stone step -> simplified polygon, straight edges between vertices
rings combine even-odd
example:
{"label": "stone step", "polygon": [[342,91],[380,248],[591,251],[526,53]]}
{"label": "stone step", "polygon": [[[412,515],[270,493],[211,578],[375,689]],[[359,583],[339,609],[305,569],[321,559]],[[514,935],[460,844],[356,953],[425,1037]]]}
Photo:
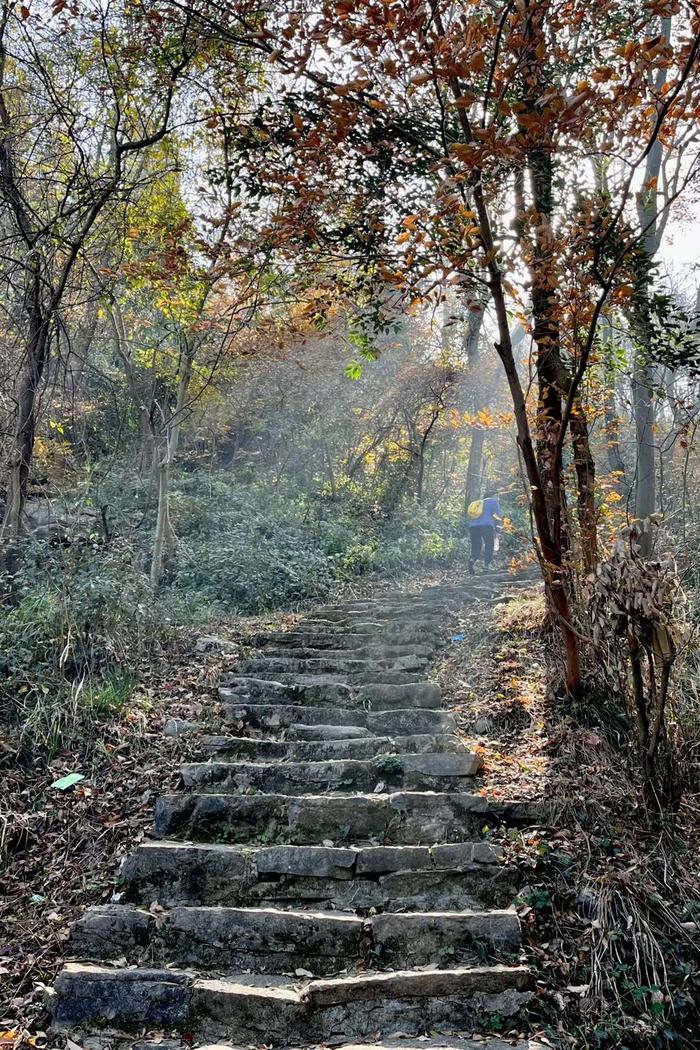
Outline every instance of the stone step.
{"label": "stone step", "polygon": [[350,625],[357,619],[369,619],[374,622],[389,621],[396,623],[407,621],[426,621],[439,623],[449,616],[449,610],[426,603],[405,604],[401,606],[393,606],[386,604],[367,603],[350,606],[327,606],[316,609],[312,617],[305,618],[303,623],[324,621]]}
{"label": "stone step", "polygon": [[251,728],[271,731],[288,729],[299,725],[348,726],[365,728],[375,735],[399,735],[448,734],[457,731],[455,716],[446,711],[426,709],[411,709],[371,711],[360,708],[323,707],[294,705],[232,702],[223,704],[224,721],[244,724]]}
{"label": "stone step", "polygon": [[[444,1035],[440,1037],[430,1038],[422,1036],[418,1039],[400,1038],[383,1040],[379,1043],[345,1044],[336,1047],[336,1050],[549,1050],[544,1044],[536,1040],[504,1040],[497,1038],[479,1036],[478,1043],[471,1038],[450,1037]],[[156,1043],[143,1043],[133,1046],[130,1050],[181,1050],[180,1045],[169,1047],[162,1042]],[[228,1044],[218,1043],[200,1047],[199,1050],[240,1050]],[[301,1050],[301,1048],[292,1048],[292,1050]]]}
{"label": "stone step", "polygon": [[233,906],[274,902],[319,904],[357,910],[457,909],[484,905],[502,907],[512,900],[516,892],[513,873],[501,864],[501,851],[487,842],[478,841],[428,847],[394,847],[390,846],[344,847],[283,845],[248,847],[211,844],[193,844],[174,841],[143,842],[122,864],[119,883],[126,900],[147,906],[156,901],[167,907],[183,904],[219,904]]}
{"label": "stone step", "polygon": [[264,652],[256,657],[239,662],[237,670],[241,674],[255,676],[261,671],[274,674],[337,674],[348,676],[371,672],[395,671],[416,672],[423,671],[429,661],[427,657],[413,654],[386,658],[366,658],[347,655],[343,656],[323,656],[301,657],[286,654],[277,656]]}
{"label": "stone step", "polygon": [[418,655],[430,655],[435,652],[436,642],[428,635],[421,635],[415,631],[415,639],[409,640],[396,636],[387,636],[365,632],[360,634],[346,631],[340,631],[316,633],[295,630],[287,632],[272,632],[254,637],[254,644],[259,647],[278,646],[285,652],[295,648],[311,650],[315,652],[352,653],[359,651],[386,651],[391,655],[409,655],[415,651]]}
{"label": "stone step", "polygon": [[444,637],[445,631],[442,624],[437,623],[432,619],[421,619],[398,621],[389,620],[375,621],[369,618],[355,618],[349,622],[345,622],[315,619],[308,619],[297,624],[293,632],[300,637],[307,635],[362,636],[385,642],[392,638],[404,644],[420,640],[426,645],[430,639],[438,640]]}
{"label": "stone step", "polygon": [[[263,761],[297,761],[354,758],[368,759],[379,755],[459,752],[464,749],[456,736],[423,734],[409,736],[373,737],[367,729],[356,727],[357,735],[345,736],[349,727],[298,726],[294,734],[303,738],[296,740],[276,740],[218,735],[201,736],[199,743],[204,751],[220,759],[247,759]],[[318,734],[318,730],[332,731],[330,736]]]}
{"label": "stone step", "polygon": [[239,696],[245,696],[251,699],[264,698],[267,703],[273,702],[311,704],[325,701],[343,706],[351,706],[353,702],[353,690],[345,683],[333,681],[325,682],[312,682],[305,686],[258,677],[228,673],[221,676],[219,692],[223,689],[227,689]]}
{"label": "stone step", "polygon": [[[345,694],[342,703],[337,703],[332,694],[328,700],[337,704],[338,710],[360,708],[377,711],[416,709],[438,709],[442,702],[442,692],[437,683],[422,681],[417,683],[397,684],[376,683],[359,685],[356,689]],[[219,687],[219,698],[226,703],[252,700],[257,703],[290,705],[295,699],[295,694],[287,689],[273,688],[268,693],[258,684],[250,694],[245,678],[242,683],[232,676],[229,680],[230,685]],[[325,697],[310,697],[305,691],[301,695],[300,706],[326,699]],[[274,682],[275,687],[281,684]]]}
{"label": "stone step", "polygon": [[385,660],[412,657],[429,660],[434,656],[434,647],[416,644],[412,645],[394,645],[378,643],[360,645],[354,648],[333,648],[313,647],[306,644],[300,644],[300,639],[292,635],[287,635],[292,640],[290,645],[279,644],[279,641],[269,642],[262,650],[262,654],[266,657],[282,658],[344,660],[350,659],[369,660]]}
{"label": "stone step", "polygon": [[462,1031],[496,1012],[504,1017],[514,1016],[531,999],[529,974],[525,967],[503,965],[365,973],[360,975],[307,981],[301,984],[272,978],[265,982],[245,974],[225,980],[205,980],[190,973],[169,969],[125,969],[70,962],[56,978],[52,1006],[55,1026],[59,1029],[89,1025],[103,1026],[105,1019],[122,1029],[180,1028],[211,1040],[222,1038],[241,1045],[308,1046],[342,1036],[346,1039],[376,1038],[377,1031],[400,1032],[411,1038],[431,1029]]}
{"label": "stone step", "polygon": [[315,688],[320,690],[326,687],[334,689],[339,685],[351,690],[365,684],[389,684],[402,685],[423,683],[426,678],[424,670],[419,672],[387,670],[364,671],[345,674],[340,672],[330,673],[315,673],[272,671],[258,669],[254,676],[260,681],[275,682],[282,685],[300,688]]}
{"label": "stone step", "polygon": [[317,724],[303,725],[296,723],[288,728],[285,734],[285,741],[342,741],[348,739],[381,739],[372,735],[370,730],[365,727],[359,726],[331,725]]}
{"label": "stone step", "polygon": [[209,906],[178,907],[155,914],[129,905],[109,904],[88,908],[72,926],[68,952],[74,957],[100,961],[125,958],[128,964],[168,965],[233,974],[245,969],[278,974],[301,968],[320,977],[371,965],[375,968],[439,965],[446,957],[462,963],[478,961],[478,944],[497,951],[515,951],[520,945],[520,923],[514,910],[390,913],[363,917],[337,911],[283,910],[268,907],[240,908]]}
{"label": "stone step", "polygon": [[239,793],[251,788],[262,791],[290,794],[330,791],[387,791],[402,788],[409,790],[428,790],[466,787],[469,781],[481,768],[484,760],[476,753],[465,751],[459,754],[446,752],[383,755],[373,759],[333,759],[329,760],[279,763],[214,761],[183,764],[180,771],[183,786],[200,790],[211,790],[222,793]]}
{"label": "stone step", "polygon": [[189,840],[270,844],[275,842],[304,845],[329,840],[332,844],[359,843],[375,840],[381,843],[403,845],[459,842],[476,837],[485,824],[530,822],[537,808],[528,803],[494,804],[477,793],[397,792],[393,794],[315,795],[256,794],[237,796],[224,794],[176,793],[161,796],[156,803],[155,826],[156,836],[184,838]]}
{"label": "stone step", "polygon": [[238,904],[270,898],[334,900],[340,898],[354,901],[357,909],[379,905],[385,910],[398,898],[398,889],[415,891],[417,898],[436,887],[444,897],[448,876],[455,876],[455,885],[479,884],[480,892],[473,897],[480,902],[485,895],[501,905],[504,897],[495,893],[512,876],[502,864],[501,850],[487,842],[472,841],[432,846],[327,846],[309,845],[237,846],[167,841],[145,841],[123,862],[119,880],[128,900],[135,903],[188,904]]}

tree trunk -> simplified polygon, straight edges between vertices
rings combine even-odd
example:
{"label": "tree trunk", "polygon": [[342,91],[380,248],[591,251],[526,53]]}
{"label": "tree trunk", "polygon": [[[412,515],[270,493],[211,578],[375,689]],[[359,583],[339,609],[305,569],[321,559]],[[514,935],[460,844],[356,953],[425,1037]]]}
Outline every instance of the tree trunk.
{"label": "tree trunk", "polygon": [[[473,377],[478,366],[480,355],[479,350],[485,307],[484,301],[478,297],[467,301],[467,306],[462,349]],[[464,494],[464,508],[465,514],[470,503],[480,497],[485,437],[484,427],[472,427]],[[479,397],[476,385],[470,399],[473,413],[488,407],[489,398],[482,393]]]}
{"label": "tree trunk", "polygon": [[151,586],[155,589],[160,585],[165,567],[172,558],[173,554],[174,535],[170,518],[169,494],[170,468],[167,449],[163,452],[163,458],[159,458],[157,469],[157,514],[150,573]]}
{"label": "tree trunk", "polygon": [[606,368],[605,373],[604,404],[605,434],[608,464],[611,472],[618,475],[616,487],[621,488],[625,478],[626,470],[620,444],[620,427],[621,423],[616,406],[616,389],[614,376]]}
{"label": "tree trunk", "polygon": [[42,378],[48,357],[49,327],[41,306],[41,280],[39,272],[34,269],[25,299],[25,314],[28,320],[29,337],[21,372],[18,379],[15,424],[8,478],[8,484],[4,514],[0,534],[1,555],[3,567],[9,572],[14,572],[17,564],[19,538],[21,534],[23,514],[27,495],[27,489],[36,432],[38,399]]}
{"label": "tree trunk", "polygon": [[163,425],[162,454],[157,456],[157,514],[150,574],[151,583],[154,589],[160,587],[165,571],[173,566],[175,560],[177,545],[177,539],[172,523],[170,511],[170,470],[178,450],[183,415],[186,408],[194,360],[192,349],[187,342],[181,356],[176,404],[172,415],[168,417],[168,407],[164,402],[161,408],[161,416],[165,421]]}
{"label": "tree trunk", "polygon": [[577,494],[578,516],[582,556],[585,570],[589,573],[594,570],[598,559],[597,534],[597,518],[595,504],[595,485],[596,469],[590,446],[587,422],[582,406],[577,403],[574,407],[570,420],[570,428],[574,457],[574,462],[577,478]]}
{"label": "tree trunk", "polygon": [[[658,196],[664,149],[661,135],[656,135],[647,152],[643,184],[637,195],[637,214],[641,236],[640,272],[636,284],[634,308],[634,319],[638,349],[635,356],[632,386],[637,454],[637,480],[635,494],[635,513],[640,531],[640,553],[647,559],[652,553],[653,539],[651,517],[657,509],[655,435],[656,413],[654,387],[654,369],[651,355],[649,318],[653,260],[659,248],[666,219],[660,222]],[[654,86],[660,98],[668,75],[666,68],[659,68]],[[661,19],[661,35],[667,42],[671,40],[672,17],[666,16]]]}
{"label": "tree trunk", "polygon": [[653,366],[644,359],[643,353],[638,352],[635,361],[632,385],[636,439],[636,458],[637,462],[635,500],[635,517],[638,521],[640,550],[643,557],[647,558],[651,555],[653,543],[652,525],[651,518],[656,508],[655,410],[653,387]]}

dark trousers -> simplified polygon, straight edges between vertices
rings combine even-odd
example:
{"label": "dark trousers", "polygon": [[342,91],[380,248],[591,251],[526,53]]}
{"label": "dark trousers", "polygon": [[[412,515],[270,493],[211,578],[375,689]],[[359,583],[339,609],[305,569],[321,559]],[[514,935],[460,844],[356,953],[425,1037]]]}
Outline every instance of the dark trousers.
{"label": "dark trousers", "polygon": [[470,527],[471,559],[475,561],[481,557],[482,545],[484,550],[484,565],[489,566],[493,558],[494,550],[495,530],[492,525],[476,525]]}

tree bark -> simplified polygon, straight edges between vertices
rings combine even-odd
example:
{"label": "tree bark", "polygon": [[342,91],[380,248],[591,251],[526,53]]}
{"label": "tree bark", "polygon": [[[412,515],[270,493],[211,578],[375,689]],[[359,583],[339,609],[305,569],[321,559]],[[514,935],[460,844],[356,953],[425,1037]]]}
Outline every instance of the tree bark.
{"label": "tree bark", "polygon": [[18,543],[22,528],[22,522],[37,424],[37,405],[42,378],[48,357],[49,337],[49,325],[42,309],[41,277],[38,268],[33,268],[25,295],[24,313],[28,322],[28,336],[26,353],[18,380],[16,402],[16,416],[8,478],[8,484],[4,514],[0,531],[0,547],[3,552],[4,569],[11,573],[16,569],[18,554]]}
{"label": "tree bark", "polygon": [[[467,300],[466,319],[463,338],[462,349],[473,378],[479,363],[480,356],[479,349],[485,309],[485,302],[477,296]],[[480,496],[485,438],[484,427],[472,426],[471,437],[464,492],[464,507],[465,515],[470,503]],[[470,406],[473,413],[488,407],[488,398],[482,393],[480,397],[475,384]]]}
{"label": "tree bark", "polygon": [[170,471],[178,450],[182,420],[187,404],[194,360],[192,347],[186,340],[181,356],[176,403],[171,415],[165,403],[161,405],[162,432],[160,444],[162,450],[160,454],[156,453],[158,459],[157,472],[157,515],[150,571],[151,584],[155,588],[160,587],[165,571],[174,564],[177,545],[177,539],[172,523],[170,511]]}
{"label": "tree bark", "polygon": [[[657,135],[647,152],[643,184],[637,195],[637,215],[640,229],[642,254],[633,307],[633,320],[636,330],[637,351],[635,355],[632,384],[637,456],[635,503],[635,516],[638,522],[640,551],[643,557],[650,557],[653,545],[652,518],[657,505],[655,432],[656,428],[656,409],[654,389],[655,371],[652,358],[650,338],[650,299],[653,260],[659,248],[664,224],[660,219],[658,200],[659,184],[663,160],[663,147],[661,136]],[[661,19],[661,36],[670,41],[673,18],[667,16]],[[656,77],[655,88],[660,97],[667,79],[667,70],[660,68]]]}
{"label": "tree bark", "polygon": [[597,517],[595,505],[595,487],[596,469],[590,445],[587,422],[582,406],[578,402],[571,413],[570,428],[574,457],[574,462],[577,478],[577,503],[582,557],[585,570],[589,573],[594,570],[598,559],[597,528]]}

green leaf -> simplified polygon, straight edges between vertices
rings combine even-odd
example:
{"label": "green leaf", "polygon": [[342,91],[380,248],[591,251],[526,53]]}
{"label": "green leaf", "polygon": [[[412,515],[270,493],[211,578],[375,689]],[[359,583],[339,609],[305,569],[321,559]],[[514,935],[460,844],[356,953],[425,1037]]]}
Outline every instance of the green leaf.
{"label": "green leaf", "polygon": [[346,377],[352,380],[357,380],[361,378],[362,374],[362,367],[360,363],[356,361],[352,361],[346,366],[345,371]]}
{"label": "green leaf", "polygon": [[51,784],[51,788],[63,791],[67,790],[84,779],[84,775],[79,773],[70,773],[65,776],[60,778]]}

